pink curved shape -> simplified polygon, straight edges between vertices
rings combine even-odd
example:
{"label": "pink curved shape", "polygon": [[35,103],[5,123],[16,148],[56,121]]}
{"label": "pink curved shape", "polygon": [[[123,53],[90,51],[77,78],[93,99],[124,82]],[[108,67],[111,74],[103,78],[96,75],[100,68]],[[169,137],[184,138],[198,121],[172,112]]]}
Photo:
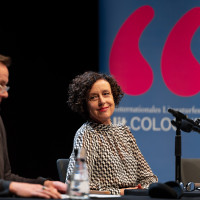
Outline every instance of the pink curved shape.
{"label": "pink curved shape", "polygon": [[181,96],[192,96],[198,93],[200,89],[200,66],[198,62],[192,53],[190,46],[193,35],[200,25],[200,7],[195,7],[189,11],[179,20],[170,33],[165,44],[162,55],[161,62],[161,69],[163,78],[165,83],[169,90],[170,90],[175,94]]}
{"label": "pink curved shape", "polygon": [[110,73],[114,76],[122,88],[125,93],[131,95],[140,95],[148,91],[152,84],[153,80],[153,72],[151,68],[140,52],[139,47],[139,40],[145,28],[149,24],[153,17],[154,13],[153,9],[149,6],[144,6],[139,8],[133,13],[129,17],[122,26],[117,34],[112,47],[110,55],[109,65],[110,69]]}

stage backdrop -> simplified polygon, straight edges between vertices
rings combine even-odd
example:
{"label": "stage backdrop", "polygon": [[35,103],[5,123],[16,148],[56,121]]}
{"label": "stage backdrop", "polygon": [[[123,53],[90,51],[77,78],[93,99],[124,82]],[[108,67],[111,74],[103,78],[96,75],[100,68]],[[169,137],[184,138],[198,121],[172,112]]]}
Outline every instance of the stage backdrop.
{"label": "stage backdrop", "polygon": [[[200,118],[200,97],[199,93],[200,87],[200,32],[199,28],[200,24],[200,0],[111,0],[99,0],[99,61],[100,71],[114,76],[126,94],[124,98],[115,112],[112,118],[113,123],[123,123],[129,126],[142,152],[153,171],[158,177],[160,182],[171,180],[175,180],[175,143],[176,129],[171,124],[171,120],[175,119],[173,115],[168,112],[168,108],[178,110],[192,119]],[[187,133],[182,131],[182,157],[195,158],[200,157],[200,134],[196,132]]]}

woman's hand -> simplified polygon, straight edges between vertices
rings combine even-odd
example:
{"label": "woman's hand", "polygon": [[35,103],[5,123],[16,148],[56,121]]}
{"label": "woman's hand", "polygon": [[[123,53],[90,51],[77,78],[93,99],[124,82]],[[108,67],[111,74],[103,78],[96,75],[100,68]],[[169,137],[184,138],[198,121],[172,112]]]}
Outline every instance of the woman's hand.
{"label": "woman's hand", "polygon": [[141,185],[142,184],[138,184],[136,187],[122,188],[120,190],[120,195],[124,195],[124,190],[127,189],[143,189]]}

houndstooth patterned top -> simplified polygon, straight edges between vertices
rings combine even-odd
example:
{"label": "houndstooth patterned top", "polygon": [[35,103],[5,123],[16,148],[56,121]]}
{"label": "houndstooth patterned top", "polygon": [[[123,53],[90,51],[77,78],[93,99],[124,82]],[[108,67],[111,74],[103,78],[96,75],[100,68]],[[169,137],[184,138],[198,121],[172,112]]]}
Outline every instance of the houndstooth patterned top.
{"label": "houndstooth patterned top", "polygon": [[158,181],[157,176],[153,174],[153,172],[144,158],[136,143],[136,141],[134,137],[127,126],[121,125],[108,125],[100,124],[92,122],[85,122],[79,129],[76,133],[74,140],[73,149],[67,171],[66,179],[66,183],[69,177],[73,172],[75,162],[74,157],[74,149],[79,149],[83,146],[86,150],[86,159],[88,170],[90,186],[90,190],[109,191],[113,194],[119,194],[119,189],[122,188],[132,187],[136,186],[140,183],[144,187],[148,187],[152,183]]}

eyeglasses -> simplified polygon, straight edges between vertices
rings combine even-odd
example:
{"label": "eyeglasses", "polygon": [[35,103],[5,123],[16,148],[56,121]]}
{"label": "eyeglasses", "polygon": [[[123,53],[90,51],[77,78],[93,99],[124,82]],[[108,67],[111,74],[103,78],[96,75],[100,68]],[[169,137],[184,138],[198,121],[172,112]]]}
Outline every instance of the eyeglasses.
{"label": "eyeglasses", "polygon": [[10,87],[5,85],[3,87],[0,83],[0,94],[4,94],[3,93],[8,91]]}
{"label": "eyeglasses", "polygon": [[189,182],[184,186],[183,182],[180,182],[180,187],[184,190],[182,191],[186,191],[190,192],[196,190],[200,190],[200,189],[198,186],[197,188],[194,182]]}

